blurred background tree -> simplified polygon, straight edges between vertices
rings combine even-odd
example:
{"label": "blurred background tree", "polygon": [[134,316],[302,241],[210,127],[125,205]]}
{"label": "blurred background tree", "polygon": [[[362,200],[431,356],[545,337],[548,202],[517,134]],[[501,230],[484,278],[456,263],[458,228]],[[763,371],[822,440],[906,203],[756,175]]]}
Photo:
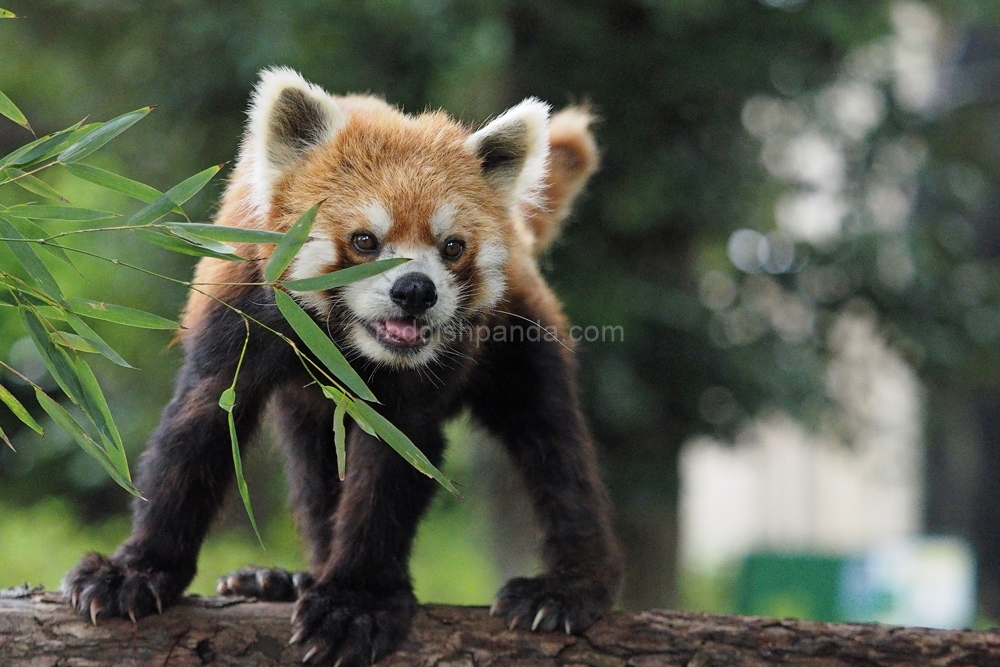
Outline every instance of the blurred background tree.
{"label": "blurred background tree", "polygon": [[[583,398],[601,448],[629,566],[623,604],[633,608],[675,605],[677,458],[682,442],[702,432],[729,439],[752,417],[780,408],[810,426],[820,425],[836,400],[826,385],[831,326],[842,312],[864,312],[917,372],[925,389],[926,531],[963,536],[974,542],[980,565],[980,602],[985,612],[1000,616],[1000,484],[990,472],[1000,468],[1000,235],[997,231],[1000,143],[1000,8],[994,0],[823,2],[811,0],[497,0],[298,1],[294,3],[101,0],[8,0],[8,8],[26,17],[0,26],[0,86],[44,133],[84,117],[107,118],[148,103],[159,107],[141,126],[120,138],[99,164],[161,187],[236,154],[249,92],[261,67],[287,64],[333,93],[373,91],[410,111],[440,107],[474,124],[532,94],[556,105],[587,100],[600,117],[601,170],[544,267],[576,324],[623,326],[625,341],[581,343]],[[42,579],[50,586],[88,548],[110,548],[124,533],[127,496],[56,432],[41,441],[0,413],[0,425],[22,443],[17,454],[0,449],[0,585]],[[490,533],[480,516],[507,513],[491,523],[521,525],[498,455],[456,443],[449,466],[469,491],[462,505],[442,494],[419,539],[415,569],[422,599],[486,603],[503,574],[531,563],[507,528]],[[101,378],[125,438],[137,455],[170,394],[178,357],[165,334],[108,331],[106,335],[142,372],[102,365]],[[211,577],[246,561],[296,564],[298,556],[266,447],[259,450],[248,472],[270,553],[256,551],[241,512],[234,511],[202,560],[199,590],[211,590]],[[82,262],[78,293],[176,316],[186,295],[178,288]],[[38,382],[45,374],[13,319],[0,311],[0,356]],[[102,241],[164,273],[187,277],[193,263],[122,239]],[[30,139],[24,129],[0,123],[0,155]],[[209,219],[221,184],[190,208]]]}

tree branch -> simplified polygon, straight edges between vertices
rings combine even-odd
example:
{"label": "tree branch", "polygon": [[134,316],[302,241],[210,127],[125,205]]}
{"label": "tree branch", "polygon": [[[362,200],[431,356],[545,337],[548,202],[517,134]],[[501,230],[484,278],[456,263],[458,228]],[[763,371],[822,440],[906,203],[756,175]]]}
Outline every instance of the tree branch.
{"label": "tree branch", "polygon": [[[489,617],[483,608],[424,605],[418,612],[411,635],[402,648],[380,664],[390,666],[481,667],[506,665],[632,667],[670,666],[687,667],[797,665],[815,667],[1000,665],[1000,632],[951,631],[871,625],[835,624],[663,611],[631,613],[615,612],[600,621],[582,636],[507,630],[499,619]],[[69,609],[56,593],[24,589],[0,590],[0,665],[7,667],[59,667],[66,665],[141,667],[179,667],[245,665],[264,667],[300,664],[300,649],[287,645],[291,604],[257,602],[243,599],[190,597],[161,615],[142,619],[134,627],[129,620],[101,619],[97,628]]]}

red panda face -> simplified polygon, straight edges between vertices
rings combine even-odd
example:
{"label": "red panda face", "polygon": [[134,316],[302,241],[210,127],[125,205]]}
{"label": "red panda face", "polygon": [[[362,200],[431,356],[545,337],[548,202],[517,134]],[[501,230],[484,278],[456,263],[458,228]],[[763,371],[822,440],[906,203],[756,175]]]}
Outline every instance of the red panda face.
{"label": "red panda face", "polygon": [[447,351],[454,340],[468,340],[477,319],[500,303],[506,290],[510,252],[517,242],[513,216],[515,208],[530,200],[544,176],[547,150],[547,105],[527,99],[473,134],[440,112],[408,116],[373,98],[333,98],[287,69],[267,72],[256,92],[234,184],[250,192],[247,207],[256,223],[282,232],[309,207],[322,201],[310,236],[290,266],[286,278],[303,279],[374,260],[404,257],[411,260],[382,274],[329,292],[302,292],[293,294],[348,350],[375,362],[401,367],[422,366]]}

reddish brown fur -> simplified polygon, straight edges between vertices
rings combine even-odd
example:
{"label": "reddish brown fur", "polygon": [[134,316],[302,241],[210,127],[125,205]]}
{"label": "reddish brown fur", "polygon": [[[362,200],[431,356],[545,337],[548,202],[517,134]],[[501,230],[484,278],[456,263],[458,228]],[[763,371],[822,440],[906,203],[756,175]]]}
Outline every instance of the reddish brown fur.
{"label": "reddish brown fur", "polygon": [[534,237],[532,249],[535,254],[539,254],[549,247],[561,229],[561,224],[569,214],[571,205],[599,164],[599,155],[594,137],[588,129],[595,119],[586,107],[569,107],[556,114],[550,119],[549,132],[550,149],[547,175],[540,206],[530,206],[525,213],[525,220]]}
{"label": "reddish brown fur", "polygon": [[[456,232],[474,240],[484,232],[502,239],[510,254],[509,277],[510,290],[529,295],[535,292],[553,321],[564,321],[559,303],[534,268],[534,256],[545,250],[557,235],[572,203],[600,162],[595,142],[588,128],[594,119],[585,107],[569,107],[554,115],[550,122],[548,171],[538,205],[528,206],[522,215],[531,234],[516,234],[516,227],[497,223],[508,219],[502,199],[478,177],[478,164],[462,144],[471,132],[440,112],[408,117],[374,97],[353,96],[336,98],[348,117],[348,123],[332,142],[313,150],[301,166],[277,184],[273,207],[265,220],[252,213],[248,184],[238,170],[232,175],[215,224],[285,232],[300,212],[317,201],[324,201],[313,228],[339,239],[366,225],[357,208],[359,202],[379,201],[387,207],[394,223],[387,242],[417,245],[433,244],[426,222],[437,205],[446,198],[459,205]],[[256,281],[257,265],[267,261],[273,246],[240,246],[237,251],[249,261],[241,264],[210,258],[201,259],[194,280],[200,291],[192,291],[181,322],[186,330],[197,326],[213,297],[227,302],[240,292],[233,283]],[[389,172],[384,168],[387,163],[397,167]]]}

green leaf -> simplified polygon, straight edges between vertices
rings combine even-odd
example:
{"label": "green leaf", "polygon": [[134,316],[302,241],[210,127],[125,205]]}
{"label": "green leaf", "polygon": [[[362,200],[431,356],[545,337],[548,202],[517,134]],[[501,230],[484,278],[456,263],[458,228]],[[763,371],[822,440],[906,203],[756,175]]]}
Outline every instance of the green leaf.
{"label": "green leaf", "polygon": [[10,216],[30,219],[41,220],[69,221],[73,222],[82,221],[89,222],[116,218],[118,214],[110,212],[70,206],[54,205],[20,204],[7,209],[5,213]]}
{"label": "green leaf", "polygon": [[58,331],[50,333],[50,338],[53,343],[79,352],[90,353],[98,353],[98,349],[79,335],[64,331]]}
{"label": "green leaf", "polygon": [[76,332],[80,336],[94,347],[97,352],[117,365],[127,368],[133,369],[133,367],[112,348],[92,329],[79,317],[72,312],[66,311],[64,318]]}
{"label": "green leaf", "polygon": [[264,275],[265,281],[272,283],[280,278],[299,250],[308,238],[317,212],[320,204],[316,204],[305,212],[289,229],[284,235],[284,237],[274,250],[264,269]]}
{"label": "green leaf", "polygon": [[9,178],[12,183],[31,193],[54,200],[69,203],[68,200],[52,187],[40,179],[21,170],[14,167],[8,167],[5,171],[5,175]]}
{"label": "green leaf", "polygon": [[[65,167],[72,175],[104,188],[117,192],[146,203],[150,203],[164,195],[159,190],[142,183],[100,168],[84,164],[66,164]],[[174,210],[179,211],[176,207]]]}
{"label": "green leaf", "polygon": [[257,538],[262,548],[266,549],[256,523],[252,508],[248,489],[243,472],[240,452],[233,413],[229,411],[228,420],[236,479],[240,495],[254,531]]}
{"label": "green leaf", "polygon": [[84,360],[77,358],[74,364],[74,368],[83,389],[84,402],[80,407],[95,426],[105,443],[105,450],[120,473],[125,478],[131,480],[123,443],[120,434],[114,421],[103,393],[90,367]]}
{"label": "green leaf", "polygon": [[438,481],[441,485],[458,498],[463,497],[451,481],[440,472],[406,435],[368,404],[360,401],[352,401],[353,405],[366,421],[372,424],[380,437],[415,468],[422,473]]}
{"label": "green leaf", "polygon": [[[37,253],[31,243],[24,241],[7,241],[8,247],[25,270],[31,277],[39,289],[50,297],[60,302],[64,302],[64,298],[60,289],[54,278]],[[0,234],[11,239],[25,239],[7,218],[0,216]]]}
{"label": "green leaf", "polygon": [[231,413],[235,404],[236,395],[235,394],[235,387],[229,387],[220,395],[219,402],[219,406],[224,410]]}
{"label": "green leaf", "polygon": [[322,389],[324,396],[338,404],[344,403],[347,412],[361,429],[372,436],[377,437],[377,433],[373,427],[361,417],[354,406],[354,403],[348,400],[344,400],[345,394],[334,387],[323,385]]}
{"label": "green leaf", "polygon": [[47,369],[60,387],[73,402],[79,406],[84,405],[84,392],[74,364],[65,351],[52,344],[44,325],[35,312],[31,309],[21,307],[20,312],[23,323],[29,334]]}
{"label": "green leaf", "polygon": [[307,291],[319,291],[342,286],[360,280],[375,276],[410,261],[410,258],[392,258],[353,266],[330,273],[310,278],[286,281],[280,284],[289,290],[302,292]]}
{"label": "green leaf", "polygon": [[[36,306],[39,310],[51,303],[51,299],[43,298],[42,293],[26,282],[16,280],[12,277],[3,275],[0,271],[0,284],[7,288],[6,292],[0,291],[3,295],[3,302],[9,304],[19,307],[24,304],[30,304]],[[16,300],[11,292],[18,294]]]}
{"label": "green leaf", "polygon": [[76,440],[83,450],[97,460],[113,479],[129,493],[138,497],[142,496],[128,478],[123,476],[112,461],[108,454],[76,421],[64,407],[40,390],[35,389],[36,398],[43,409],[54,421],[59,426]]}
{"label": "green leaf", "polygon": [[283,237],[283,233],[262,230],[233,227],[219,224],[195,223],[164,223],[166,227],[174,231],[178,230],[196,234],[198,237],[210,239],[225,243],[250,243],[273,244],[279,243]]}
{"label": "green leaf", "polygon": [[167,229],[169,233],[195,244],[205,247],[219,253],[232,255],[235,259],[240,257],[236,253],[236,249],[231,246],[224,244],[207,237],[196,234],[184,229],[179,225],[174,228],[169,226]]}
{"label": "green leaf", "polygon": [[137,213],[129,220],[129,224],[139,226],[151,223],[183,204],[198,192],[218,173],[222,165],[215,165],[196,174],[186,179],[166,192]]}
{"label": "green leaf", "polygon": [[66,129],[37,139],[15,150],[0,160],[0,167],[11,165],[24,165],[52,156],[67,145],[96,128],[98,124],[92,124],[81,127],[82,120]]}
{"label": "green leaf", "polygon": [[[8,118],[29,131],[33,132],[32,128],[23,114],[11,100],[0,90],[0,114]],[[7,10],[0,10],[1,13]]]}
{"label": "green leaf", "polygon": [[345,405],[348,399],[345,398],[340,402],[336,406],[333,418],[333,425],[335,440],[335,446],[339,480],[344,481],[346,472],[346,430],[344,421],[346,410]]}
{"label": "green leaf", "polygon": [[165,330],[179,329],[179,324],[177,322],[140,310],[114,304],[77,298],[71,298],[67,300],[72,311],[81,316],[139,328]]}
{"label": "green leaf", "polygon": [[287,294],[279,290],[275,290],[275,299],[279,310],[304,343],[333,374],[359,397],[372,401],[378,401],[363,380],[350,365],[340,351],[309,315]]}
{"label": "green leaf", "polygon": [[144,117],[151,111],[153,107],[144,107],[122,115],[101,125],[78,140],[59,154],[58,161],[64,163],[76,162],[102,147]]}
{"label": "green leaf", "polygon": [[0,427],[0,437],[7,445],[10,449],[16,453],[16,450],[13,445],[11,441],[5,432]]}
{"label": "green leaf", "polygon": [[34,419],[23,405],[9,390],[0,384],[0,399],[14,414],[20,421],[40,435],[44,435],[43,429]]}
{"label": "green leaf", "polygon": [[148,242],[174,252],[182,254],[203,257],[212,257],[232,261],[241,261],[244,259],[236,254],[234,249],[216,242],[189,234],[182,236],[170,230],[157,228],[137,228],[135,233]]}
{"label": "green leaf", "polygon": [[[44,239],[50,234],[36,223],[28,219],[14,217],[9,220],[26,238],[37,239]],[[54,256],[75,270],[76,267],[70,259],[65,250],[56,243],[47,242],[43,243],[37,243],[33,247],[42,249]]]}
{"label": "green leaf", "polygon": [[8,10],[4,9],[0,9],[0,19],[13,19],[18,17],[14,13]]}

